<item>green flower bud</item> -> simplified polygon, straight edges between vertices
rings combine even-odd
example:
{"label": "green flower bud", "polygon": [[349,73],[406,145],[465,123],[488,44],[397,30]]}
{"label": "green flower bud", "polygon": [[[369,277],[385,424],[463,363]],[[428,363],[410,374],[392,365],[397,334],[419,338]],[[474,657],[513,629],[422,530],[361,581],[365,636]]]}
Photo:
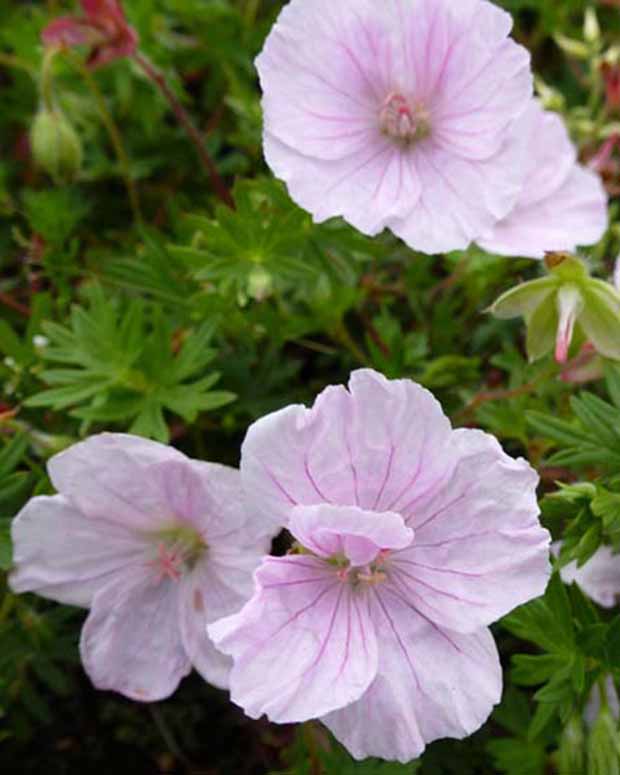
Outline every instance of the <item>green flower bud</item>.
{"label": "green flower bud", "polygon": [[603,707],[591,731],[588,741],[588,775],[620,775],[620,737],[615,719],[608,707]]}
{"label": "green flower bud", "polygon": [[560,363],[566,362],[570,345],[577,330],[581,339],[589,341],[596,352],[607,358],[620,360],[620,292],[611,284],[591,277],[585,264],[576,257],[563,253],[548,255],[545,265],[549,273],[546,277],[519,285],[502,295],[489,310],[496,318],[505,319],[521,316],[525,319],[527,330],[526,348],[530,361],[534,361],[546,355],[555,348],[555,358]]}
{"label": "green flower bud", "polygon": [[572,57],[583,60],[589,60],[590,52],[588,45],[581,41],[573,39],[558,33],[553,38],[562,51]]}
{"label": "green flower bud", "polygon": [[574,775],[585,772],[585,738],[583,721],[579,713],[575,713],[570,719],[565,727],[561,736],[557,759],[558,775]]}
{"label": "green flower bud", "polygon": [[71,182],[76,178],[81,168],[83,158],[82,145],[78,135],[62,111],[58,109],[50,109],[42,108],[35,118],[30,135],[33,156],[36,162],[57,182]]}
{"label": "green flower bud", "polygon": [[256,301],[262,301],[272,294],[273,290],[273,277],[268,271],[261,266],[256,266],[251,272],[248,278],[247,289],[248,296]]}
{"label": "green flower bud", "polygon": [[601,31],[596,12],[592,7],[586,9],[584,23],[584,37],[586,41],[591,44],[599,43],[601,39]]}

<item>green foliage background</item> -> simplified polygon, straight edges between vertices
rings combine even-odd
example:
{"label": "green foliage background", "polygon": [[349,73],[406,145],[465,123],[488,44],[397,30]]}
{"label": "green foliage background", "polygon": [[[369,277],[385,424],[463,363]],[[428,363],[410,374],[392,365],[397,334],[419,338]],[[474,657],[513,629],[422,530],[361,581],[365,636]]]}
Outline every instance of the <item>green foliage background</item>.
{"label": "green foliage background", "polygon": [[[525,456],[540,470],[543,519],[556,538],[565,537],[562,560],[587,560],[603,541],[620,549],[620,368],[608,363],[606,378],[580,389],[562,382],[551,359],[528,365],[521,322],[495,321],[484,312],[502,291],[541,272],[536,262],[485,255],[477,249],[436,257],[415,254],[389,234],[370,240],[338,220],[317,227],[272,177],[262,161],[260,97],[252,62],[283,3],[271,0],[129,0],[124,4],[144,51],[165,74],[179,100],[190,110],[237,205],[234,212],[218,201],[189,141],[161,96],[132,61],[118,61],[86,78],[78,57],[60,56],[54,66],[55,94],[83,143],[84,161],[77,181],[56,185],[34,163],[26,141],[39,104],[40,31],[51,19],[74,8],[69,1],[0,0],[0,771],[8,773],[108,773],[118,766],[136,773],[187,772],[232,775],[283,773],[294,775],[531,775],[597,773],[580,716],[592,686],[610,673],[620,679],[620,619],[615,611],[601,611],[555,577],[545,597],[512,613],[494,629],[505,666],[506,694],[489,723],[469,740],[436,742],[418,762],[406,766],[369,762],[356,765],[317,725],[298,730],[249,721],[220,694],[193,675],[170,701],[146,708],[93,690],[80,669],[76,645],[84,612],[9,593],[5,573],[11,567],[10,520],[30,495],[51,492],[44,465],[49,456],[87,434],[110,428],[174,443],[190,455],[235,465],[248,423],[290,402],[309,401],[327,384],[346,381],[351,368],[368,365],[392,377],[411,377],[434,391],[457,425],[479,426],[496,434],[511,454]],[[531,49],[542,95],[562,111],[585,158],[615,129],[618,118],[604,110],[600,55],[620,40],[620,9],[597,5],[603,38],[584,42],[584,0],[505,0],[501,4],[516,15],[516,36]],[[596,274],[607,278],[620,247],[617,202],[613,201],[611,232],[587,257]],[[122,164],[110,139],[109,119],[118,127],[139,196],[141,217],[131,208]],[[606,775],[620,771],[616,742],[599,729],[595,741]],[[585,47],[585,56],[567,55],[558,44],[568,38]]]}

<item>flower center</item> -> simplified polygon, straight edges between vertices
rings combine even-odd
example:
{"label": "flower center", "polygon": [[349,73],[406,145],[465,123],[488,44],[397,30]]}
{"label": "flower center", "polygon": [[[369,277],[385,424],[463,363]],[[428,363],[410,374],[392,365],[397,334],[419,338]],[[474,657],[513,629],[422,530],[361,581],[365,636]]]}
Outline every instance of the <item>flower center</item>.
{"label": "flower center", "polygon": [[154,557],[146,564],[155,571],[157,584],[165,579],[179,581],[185,573],[192,570],[207,548],[207,544],[199,533],[191,528],[184,526],[175,526],[153,534],[154,544]]}
{"label": "flower center", "polygon": [[414,142],[426,138],[430,133],[430,115],[422,104],[412,106],[405,97],[398,93],[394,92],[388,96],[383,104],[379,118],[380,128],[382,133],[404,145],[408,145]]}
{"label": "flower center", "polygon": [[384,568],[385,562],[390,553],[389,550],[382,550],[373,562],[363,567],[352,566],[349,560],[343,555],[335,555],[329,558],[328,563],[338,568],[338,577],[342,582],[346,582],[354,586],[358,586],[362,584],[376,585],[386,580],[387,576]]}

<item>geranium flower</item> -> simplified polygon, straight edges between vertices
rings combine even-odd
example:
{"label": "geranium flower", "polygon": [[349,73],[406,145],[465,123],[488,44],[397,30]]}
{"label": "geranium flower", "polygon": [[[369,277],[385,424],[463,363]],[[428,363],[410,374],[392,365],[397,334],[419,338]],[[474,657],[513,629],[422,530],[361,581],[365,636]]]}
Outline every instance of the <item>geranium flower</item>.
{"label": "geranium flower", "polygon": [[59,602],[91,609],[82,631],[80,647],[84,667],[97,688],[114,690],[136,700],[155,701],[169,696],[194,665],[207,681],[219,687],[227,686],[230,660],[218,652],[206,634],[206,624],[239,609],[252,593],[252,572],[268,549],[270,530],[248,525],[242,499],[239,472],[228,467],[191,460],[172,448],[132,436],[105,433],[78,444],[49,460],[48,471],[59,495],[32,498],[13,522],[14,566],[9,582],[15,592],[33,592]]}
{"label": "geranium flower", "polygon": [[412,247],[430,253],[463,248],[486,232],[513,208],[522,186],[523,142],[513,142],[512,124],[525,111],[533,89],[528,52],[507,37],[513,24],[509,15],[485,0],[338,0],[292,0],[282,12],[256,62],[263,90],[265,157],[275,174],[287,183],[292,198],[320,222],[339,215],[366,234],[374,235],[388,227]]}
{"label": "geranium flower", "polygon": [[577,152],[559,115],[544,110],[536,100],[532,101],[522,117],[515,125],[515,141],[526,142],[527,152],[524,156],[524,186],[516,204],[509,214],[476,242],[487,251],[502,255],[543,258],[548,251],[574,251],[578,245],[588,245],[599,242],[608,227],[607,196],[599,175],[577,163]]}
{"label": "geranium flower", "polygon": [[242,481],[259,519],[287,526],[297,543],[286,557],[268,557],[256,573],[256,593],[240,612],[210,626],[209,633],[218,647],[232,655],[231,698],[253,718],[265,713],[274,722],[285,723],[320,718],[357,759],[372,755],[407,762],[420,754],[428,742],[443,737],[466,737],[482,724],[501,695],[502,677],[497,652],[488,625],[518,605],[543,593],[549,577],[549,535],[539,524],[536,494],[537,475],[525,461],[508,458],[494,438],[476,430],[453,430],[433,395],[409,380],[390,381],[372,370],[353,373],[349,387],[327,387],[311,409],[294,405],[261,419],[250,428],[242,450]]}
{"label": "geranium flower", "polygon": [[54,45],[71,47],[84,45],[92,48],[88,63],[90,67],[95,68],[109,63],[120,58],[132,56],[137,49],[138,39],[137,32],[127,22],[120,0],[80,0],[84,16],[73,16],[61,17],[51,22],[43,31],[42,38],[45,45],[50,46]]}

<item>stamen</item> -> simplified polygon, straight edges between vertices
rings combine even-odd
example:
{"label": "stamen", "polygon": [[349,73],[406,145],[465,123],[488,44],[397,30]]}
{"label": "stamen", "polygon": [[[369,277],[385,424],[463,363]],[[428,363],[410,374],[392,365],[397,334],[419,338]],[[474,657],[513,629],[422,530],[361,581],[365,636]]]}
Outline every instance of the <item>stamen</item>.
{"label": "stamen", "polygon": [[158,545],[158,557],[147,564],[153,568],[158,572],[157,584],[166,578],[175,581],[179,581],[182,575],[182,568],[183,558],[180,552],[175,549],[169,549],[165,543],[161,542]]}
{"label": "stamen", "polygon": [[430,132],[430,115],[422,105],[412,106],[403,95],[393,92],[386,98],[380,113],[380,128],[383,133],[403,144],[409,144],[428,136]]}

